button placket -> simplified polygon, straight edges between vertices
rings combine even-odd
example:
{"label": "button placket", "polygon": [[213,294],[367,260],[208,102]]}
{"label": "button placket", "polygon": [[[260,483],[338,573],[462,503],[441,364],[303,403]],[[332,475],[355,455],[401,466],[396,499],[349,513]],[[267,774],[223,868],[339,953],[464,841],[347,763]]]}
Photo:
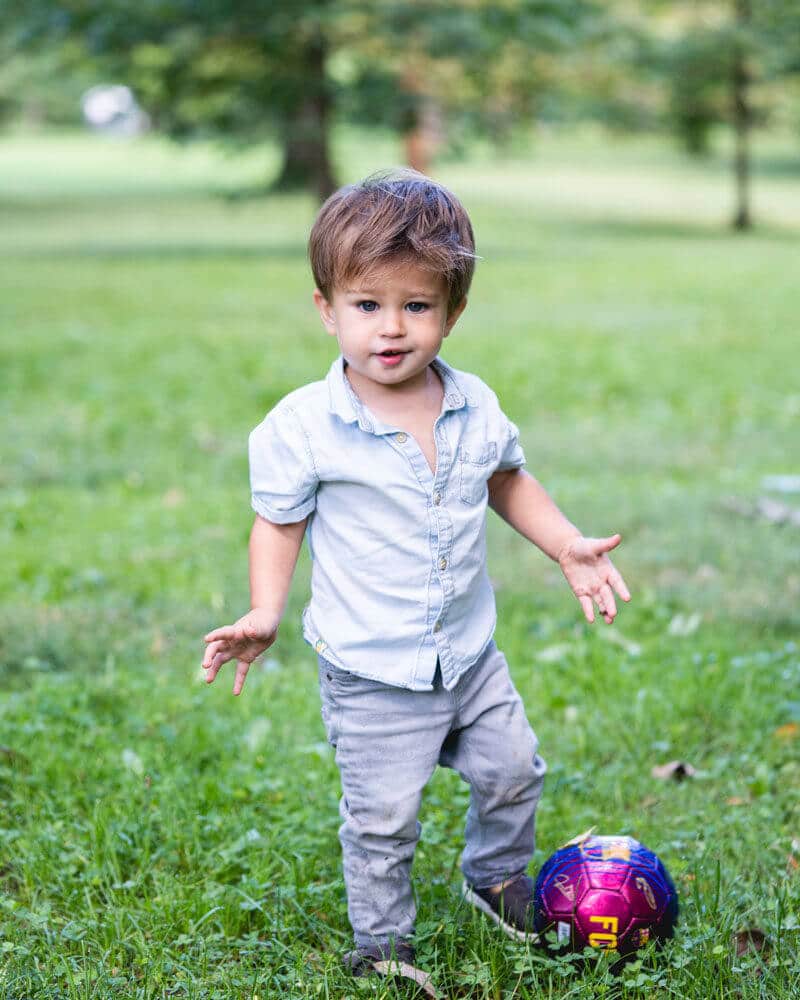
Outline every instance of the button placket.
{"label": "button placket", "polygon": [[[442,644],[449,645],[445,635],[441,635],[448,610],[452,602],[455,591],[455,586],[451,573],[447,572],[450,562],[449,557],[453,540],[453,524],[446,505],[441,505],[441,494],[439,490],[434,496],[434,507],[430,510],[437,527],[436,537],[432,540],[431,555],[434,568],[438,571],[435,575],[441,590],[441,603],[432,632],[437,635],[437,646],[442,653]],[[446,470],[442,470],[443,478],[447,476]],[[438,495],[439,503],[435,500]]]}
{"label": "button placket", "polygon": [[446,637],[441,635],[444,624],[443,620],[452,601],[455,589],[452,577],[447,571],[453,536],[453,524],[444,501],[444,486],[450,477],[452,460],[447,438],[441,415],[436,421],[434,435],[437,453],[436,473],[432,501],[435,509],[432,513],[437,526],[437,530],[431,554],[433,563],[441,590],[442,600],[438,616],[432,630],[437,636],[437,646],[442,653],[442,645],[448,646]]}
{"label": "button placket", "polygon": [[383,439],[387,445],[403,457],[408,464],[420,487],[427,496],[434,477],[426,459],[416,441],[412,436],[395,428],[388,428],[383,434]]}

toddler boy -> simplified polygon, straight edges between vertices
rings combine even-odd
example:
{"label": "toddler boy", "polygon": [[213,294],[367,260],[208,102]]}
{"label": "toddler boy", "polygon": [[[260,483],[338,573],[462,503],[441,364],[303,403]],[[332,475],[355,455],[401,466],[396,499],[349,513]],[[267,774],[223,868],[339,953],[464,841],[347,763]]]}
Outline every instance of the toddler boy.
{"label": "toddler boy", "polygon": [[510,934],[523,940],[532,933],[532,881],[525,873],[534,849],[534,818],[546,768],[504,658],[494,643],[495,601],[485,565],[486,504],[559,564],[591,623],[595,606],[608,624],[616,615],[614,591],[627,602],[628,590],[607,556],[621,538],[585,539],[526,471],[516,426],[505,416],[494,393],[477,376],[456,370],[439,358],[439,349],[463,311],[476,260],[471,223],[460,201],[440,185],[413,171],[395,171],[340,189],[322,206],[311,233],[309,250],[316,287],[313,298],[325,328],[338,342],[340,353],[325,379],[299,388],[280,401],[250,436],[252,503],[256,516],[250,540],[251,610],[234,624],[209,632],[203,666],[210,684],[226,661],[236,660],[234,695],[241,693],[249,666],[275,640],[303,536],[307,535],[312,561],[312,596],[303,616],[304,637],[317,651],[323,720],[341,773],[340,832],[349,915],[356,943],[346,962],[356,971],[386,971],[388,958],[412,964],[415,909],[410,880],[422,791],[437,764],[456,769],[471,788],[462,865],[465,898]]}

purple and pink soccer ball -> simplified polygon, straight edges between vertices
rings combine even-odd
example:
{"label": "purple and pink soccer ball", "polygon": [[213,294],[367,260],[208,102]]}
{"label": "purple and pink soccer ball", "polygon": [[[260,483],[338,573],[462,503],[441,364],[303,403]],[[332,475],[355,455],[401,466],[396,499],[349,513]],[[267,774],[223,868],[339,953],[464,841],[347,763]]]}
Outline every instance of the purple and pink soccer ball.
{"label": "purple and pink soccer ball", "polygon": [[659,857],[632,837],[613,837],[585,834],[556,851],[543,866],[536,881],[534,903],[536,931],[543,935],[555,930],[558,945],[567,945],[578,951],[587,946],[615,950],[625,958],[653,940],[663,940],[672,936],[678,915],[677,890]]}

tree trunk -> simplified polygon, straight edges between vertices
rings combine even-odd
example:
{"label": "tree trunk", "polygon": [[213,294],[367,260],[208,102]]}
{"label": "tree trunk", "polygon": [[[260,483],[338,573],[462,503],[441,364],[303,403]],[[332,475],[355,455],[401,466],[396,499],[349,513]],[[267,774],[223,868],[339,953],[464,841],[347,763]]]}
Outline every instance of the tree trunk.
{"label": "tree trunk", "polygon": [[428,174],[434,157],[442,143],[443,129],[440,107],[430,92],[425,65],[417,58],[410,56],[407,61],[400,80],[400,92],[405,110],[401,126],[406,165],[424,174]]}
{"label": "tree trunk", "polygon": [[732,69],[732,82],[733,116],[735,136],[735,148],[734,163],[736,190],[736,209],[733,221],[734,228],[745,231],[753,226],[750,206],[750,136],[752,121],[752,112],[749,101],[750,70],[748,66],[746,46],[743,37],[749,28],[751,17],[751,0],[735,0],[736,24],[738,35]]}
{"label": "tree trunk", "polygon": [[329,130],[331,110],[331,101],[325,74],[326,49],[324,36],[320,32],[305,45],[302,63],[304,73],[303,88],[304,94],[293,116],[287,117],[282,126],[284,159],[280,174],[274,186],[277,190],[311,189],[321,201],[328,197],[336,188],[329,152]]}
{"label": "tree trunk", "polygon": [[430,99],[423,99],[416,115],[413,127],[404,133],[405,162],[408,166],[424,174],[429,173],[432,160],[442,143],[442,127],[441,116],[437,107]]}

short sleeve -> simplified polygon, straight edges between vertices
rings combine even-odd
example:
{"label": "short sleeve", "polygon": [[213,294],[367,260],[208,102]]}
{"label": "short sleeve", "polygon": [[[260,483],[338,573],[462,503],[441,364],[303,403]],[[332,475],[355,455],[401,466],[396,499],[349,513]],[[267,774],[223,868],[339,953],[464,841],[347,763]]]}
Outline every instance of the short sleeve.
{"label": "short sleeve", "polygon": [[300,521],[314,510],[316,505],[316,492],[319,482],[307,436],[296,413],[289,407],[278,405],[249,436],[249,449],[251,504],[254,511],[266,520],[278,524],[294,523]]}
{"label": "short sleeve", "polygon": [[519,428],[501,412],[502,433],[500,437],[498,471],[524,467],[526,461],[524,452],[519,442]]}

